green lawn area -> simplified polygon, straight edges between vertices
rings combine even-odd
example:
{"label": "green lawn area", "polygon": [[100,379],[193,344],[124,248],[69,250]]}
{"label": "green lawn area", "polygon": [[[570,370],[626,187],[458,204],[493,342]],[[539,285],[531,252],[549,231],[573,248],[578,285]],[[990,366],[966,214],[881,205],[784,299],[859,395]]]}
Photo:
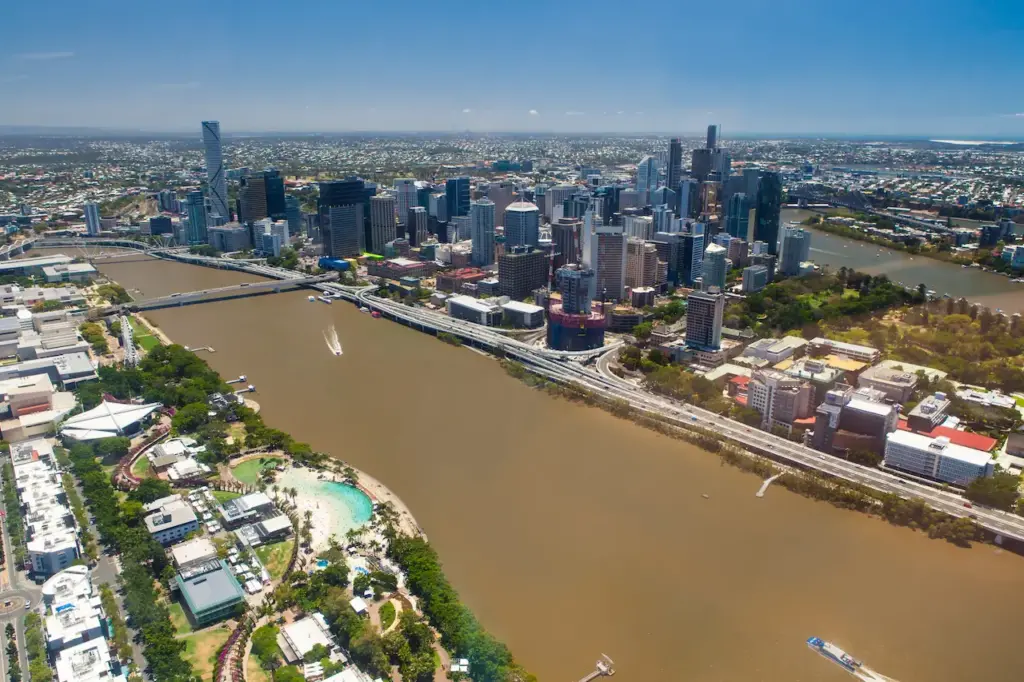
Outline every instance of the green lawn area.
{"label": "green lawn area", "polygon": [[858,299],[860,296],[860,291],[856,289],[844,289],[842,295],[842,299]]}
{"label": "green lawn area", "polygon": [[143,478],[151,476],[150,461],[145,455],[141,455],[132,466],[131,473],[138,478]]}
{"label": "green lawn area", "polygon": [[186,645],[184,656],[191,664],[195,674],[206,681],[211,681],[218,651],[230,636],[231,629],[225,622],[182,638]]}
{"label": "green lawn area", "polygon": [[157,346],[161,345],[159,340],[156,336],[149,335],[141,336],[134,337],[136,344],[146,351],[151,350]]}
{"label": "green lawn area", "polygon": [[283,541],[263,546],[256,548],[256,553],[258,557],[270,574],[273,580],[277,580],[282,577],[288,565],[295,542],[294,538],[290,538]]}
{"label": "green lawn area", "polygon": [[396,617],[396,611],[394,605],[389,601],[382,605],[379,612],[381,632],[385,631],[394,621]]}
{"label": "green lawn area", "polygon": [[174,601],[169,605],[170,618],[177,635],[185,635],[192,632],[192,628],[180,602]]}
{"label": "green lawn area", "polygon": [[215,499],[221,504],[227,501],[240,497],[241,493],[226,491],[214,490],[212,492]]}
{"label": "green lawn area", "polygon": [[1014,396],[1014,399],[1018,407],[1024,407],[1024,398],[1016,396]]}
{"label": "green lawn area", "polygon": [[258,482],[260,471],[264,468],[273,467],[282,461],[276,458],[254,458],[246,461],[232,468],[232,472],[236,479],[242,482],[250,485],[254,485]]}

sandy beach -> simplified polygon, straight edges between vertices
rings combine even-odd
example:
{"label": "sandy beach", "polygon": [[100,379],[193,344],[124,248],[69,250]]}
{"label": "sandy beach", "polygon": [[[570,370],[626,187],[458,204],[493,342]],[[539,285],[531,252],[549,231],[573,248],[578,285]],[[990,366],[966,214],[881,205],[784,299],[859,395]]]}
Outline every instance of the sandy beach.
{"label": "sandy beach", "polygon": [[329,538],[333,535],[338,542],[344,544],[346,533],[351,530],[366,525],[372,512],[370,506],[364,498],[360,507],[357,498],[349,498],[339,492],[335,486],[341,485],[328,479],[319,479],[320,472],[304,468],[290,467],[279,475],[276,482],[279,487],[296,488],[297,494],[295,502],[298,509],[297,514],[302,523],[307,511],[312,512],[311,522],[312,546],[315,552],[329,547]]}

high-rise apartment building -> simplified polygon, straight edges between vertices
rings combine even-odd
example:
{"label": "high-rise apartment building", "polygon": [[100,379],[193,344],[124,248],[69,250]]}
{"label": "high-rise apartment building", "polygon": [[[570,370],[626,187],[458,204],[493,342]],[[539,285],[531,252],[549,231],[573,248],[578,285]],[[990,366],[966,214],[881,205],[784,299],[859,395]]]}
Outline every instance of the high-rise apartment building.
{"label": "high-rise apartment building", "polygon": [[711,351],[718,350],[721,345],[721,333],[725,299],[723,294],[716,290],[709,291],[695,291],[690,293],[687,298],[686,331],[685,341],[687,346],[695,349]]}
{"label": "high-rise apartment building", "polygon": [[797,276],[800,272],[800,264],[809,260],[811,233],[803,228],[786,226],[782,229],[781,246],[781,253],[779,257],[779,272],[785,276]]}
{"label": "high-rise apartment building", "polygon": [[504,215],[504,230],[506,247],[523,246],[536,247],[539,243],[539,209],[534,203],[520,201],[509,204]]}
{"label": "high-rise apartment building", "polygon": [[93,202],[84,203],[84,212],[88,236],[98,236],[101,230],[101,224],[98,204]]}
{"label": "high-rise apartment building", "polygon": [[394,186],[396,201],[396,210],[398,223],[403,226],[407,224],[409,210],[413,207],[418,205],[418,198],[414,179],[409,178],[407,179],[395,179]]}
{"label": "high-rise apartment building", "polygon": [[446,182],[446,196],[447,210],[449,218],[456,216],[464,216],[469,215],[471,198],[470,195],[470,178],[466,177],[458,177],[456,178],[449,178]]}
{"label": "high-rise apartment building", "polygon": [[697,217],[699,211],[700,183],[691,178],[684,178],[679,183],[676,200],[676,205],[675,209],[676,215],[685,220],[687,217]]}
{"label": "high-rise apartment building", "polygon": [[658,269],[658,258],[656,246],[641,239],[628,237],[627,242],[627,258],[625,280],[625,286],[631,289],[643,287],[653,287],[657,281]]}
{"label": "high-rise apartment building", "polygon": [[717,244],[710,244],[705,251],[701,270],[702,288],[706,291],[713,287],[724,291],[727,275],[731,265],[727,257],[727,249]]}
{"label": "high-rise apartment building", "polygon": [[279,170],[270,168],[262,172],[264,178],[267,215],[275,220],[285,219],[287,211],[284,188],[284,180]]}
{"label": "high-rise apartment building", "polygon": [[778,255],[779,226],[782,197],[782,183],[780,173],[773,171],[765,171],[760,179],[756,201],[756,205],[754,239],[767,243],[769,252],[774,255]]}
{"label": "high-rise apartment building", "polygon": [[185,211],[188,219],[187,238],[189,244],[194,245],[207,243],[207,204],[206,199],[201,191],[192,191],[186,196]]}
{"label": "high-rise apartment building", "polygon": [[368,250],[376,254],[383,255],[385,245],[397,237],[395,199],[393,195],[382,195],[374,195],[370,200],[371,212],[371,241]]}
{"label": "high-rise apartment building", "polygon": [[368,206],[369,200],[365,183],[360,179],[352,177],[342,180],[319,182],[320,193],[318,204],[319,221],[325,257],[340,258],[357,256],[365,249],[366,239],[366,219],[369,213]]}
{"label": "high-rise apartment building", "polygon": [[471,203],[470,211],[470,228],[472,243],[471,263],[475,266],[480,267],[494,264],[495,224],[494,201],[484,198]]}
{"label": "high-rise apartment building", "polygon": [[595,274],[593,270],[575,264],[559,268],[556,274],[558,285],[562,298],[562,309],[566,314],[581,315],[589,315],[592,306],[591,302],[596,287],[595,282]]}
{"label": "high-rise apartment building", "polygon": [[762,290],[767,286],[769,279],[767,266],[763,265],[752,265],[744,268],[742,278],[742,291],[745,293],[751,293]]}
{"label": "high-rise apartment building", "polygon": [[[207,175],[208,190],[212,212],[218,214],[226,220],[230,218],[231,214],[229,208],[225,169],[223,163],[220,125],[218,121],[204,121],[201,123]],[[205,234],[205,220],[204,222],[204,236]]]}
{"label": "high-rise apartment building", "polygon": [[707,126],[706,147],[709,149],[714,149],[717,147],[718,129],[718,124],[712,124]]}
{"label": "high-rise apartment building", "polygon": [[621,227],[612,225],[597,225],[592,238],[592,249],[596,252],[595,283],[597,296],[603,300],[622,300],[624,295],[627,253],[627,238],[622,232]]}
{"label": "high-rise apartment building", "polygon": [[500,295],[509,297],[514,300],[521,300],[532,294],[534,290],[544,286],[547,282],[548,264],[547,255],[542,251],[528,247],[516,246],[507,249],[498,260],[498,269],[499,291]]}
{"label": "high-rise apartment building", "polygon": [[643,240],[650,240],[656,231],[668,231],[666,230],[656,230],[653,216],[623,216],[622,221],[623,232],[629,237],[636,238]]}
{"label": "high-rise apartment building", "polygon": [[672,138],[670,141],[666,185],[671,188],[676,188],[682,178],[682,147],[680,138]]}

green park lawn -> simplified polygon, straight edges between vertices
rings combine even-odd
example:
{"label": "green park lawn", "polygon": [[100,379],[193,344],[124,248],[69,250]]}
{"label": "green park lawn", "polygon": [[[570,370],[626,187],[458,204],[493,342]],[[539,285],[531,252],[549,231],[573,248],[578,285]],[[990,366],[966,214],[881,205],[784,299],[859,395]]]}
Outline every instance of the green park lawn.
{"label": "green park lawn", "polygon": [[291,557],[292,550],[295,542],[294,538],[290,538],[279,542],[261,546],[255,550],[258,557],[270,574],[273,580],[278,580],[283,576]]}
{"label": "green park lawn", "polygon": [[275,467],[282,460],[275,458],[255,458],[243,462],[232,468],[232,473],[234,477],[243,483],[250,485],[254,485],[259,481],[260,472],[265,468]]}
{"label": "green park lawn", "polygon": [[192,632],[192,628],[187,616],[181,604],[177,601],[172,601],[169,607],[171,621],[177,635],[185,635]]}
{"label": "green park lawn", "polygon": [[238,498],[242,495],[236,492],[215,490],[216,491],[212,491],[213,495],[217,502],[222,504],[227,501]]}

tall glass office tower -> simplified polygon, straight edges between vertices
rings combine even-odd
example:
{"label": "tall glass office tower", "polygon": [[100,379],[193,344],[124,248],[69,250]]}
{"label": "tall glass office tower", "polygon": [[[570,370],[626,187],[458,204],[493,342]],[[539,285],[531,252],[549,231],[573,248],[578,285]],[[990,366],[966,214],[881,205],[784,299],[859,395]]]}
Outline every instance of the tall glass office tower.
{"label": "tall glass office tower", "polygon": [[228,205],[228,196],[225,171],[223,163],[220,126],[218,121],[202,121],[202,130],[208,181],[208,193],[210,200],[212,212],[217,213],[226,220],[230,219],[230,213]]}

